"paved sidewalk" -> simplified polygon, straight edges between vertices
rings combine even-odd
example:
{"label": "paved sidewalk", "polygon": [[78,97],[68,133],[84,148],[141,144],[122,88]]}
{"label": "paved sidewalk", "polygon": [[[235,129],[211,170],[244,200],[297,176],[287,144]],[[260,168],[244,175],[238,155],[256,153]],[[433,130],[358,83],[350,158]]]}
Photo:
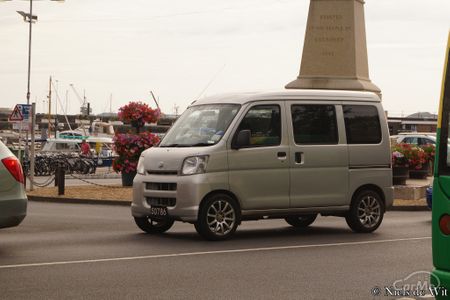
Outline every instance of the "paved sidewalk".
{"label": "paved sidewalk", "polygon": [[28,191],[27,194],[29,200],[34,201],[57,202],[62,203],[84,203],[101,204],[130,205],[132,197],[132,187],[123,187],[119,185],[89,184],[88,185],[66,186],[64,195],[58,196],[58,187],[48,187],[35,189],[34,191]]}
{"label": "paved sidewalk", "polygon": [[428,177],[425,179],[410,179],[406,180],[406,185],[402,186],[394,186],[394,205],[391,210],[429,210],[426,200],[426,188],[432,185],[433,177]]}

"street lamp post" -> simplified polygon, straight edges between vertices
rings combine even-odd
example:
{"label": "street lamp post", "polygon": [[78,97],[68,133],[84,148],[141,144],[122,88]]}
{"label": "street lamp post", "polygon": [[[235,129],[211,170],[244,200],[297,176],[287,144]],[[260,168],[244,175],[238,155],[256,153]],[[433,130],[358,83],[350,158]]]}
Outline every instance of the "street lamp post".
{"label": "street lamp post", "polygon": [[[33,20],[37,21],[37,16],[32,15],[33,4],[33,0],[29,0],[30,6],[28,14],[21,11],[17,11],[24,19],[24,21],[29,23],[28,55],[28,59],[27,82],[27,94],[26,92],[27,105],[31,104],[30,103],[30,92],[31,70],[31,54],[32,32],[32,28]],[[34,146],[35,148],[34,137],[34,111],[32,108],[32,129],[31,127],[32,132],[31,137],[32,137],[31,146],[31,154],[29,147],[29,140],[28,129],[26,132],[26,145],[25,149],[26,157],[30,157],[30,189],[33,190],[34,170]],[[26,179],[25,181],[25,187],[26,185]],[[35,106],[32,107],[35,108]]]}
{"label": "street lamp post", "polygon": [[[32,32],[33,14],[32,15],[33,2],[34,1],[30,0],[29,23],[29,37],[28,58],[27,87],[27,92],[26,96],[27,100],[27,105],[29,105],[30,99],[30,85],[31,65],[31,50],[32,36]],[[28,138],[27,140],[27,146],[28,144]],[[37,17],[36,15],[36,19],[37,21]]]}
{"label": "street lamp post", "polygon": [[37,16],[32,15],[33,1],[34,0],[30,0],[30,6],[29,13],[26,13],[22,11],[17,11],[24,19],[24,21],[29,23],[29,30],[28,51],[28,62],[27,83],[27,95],[26,93],[27,104],[29,104],[30,100],[30,84],[31,64],[31,52],[32,32],[32,25],[33,21],[37,21]]}
{"label": "street lamp post", "polygon": [[[25,22],[29,23],[28,49],[28,59],[27,82],[27,94],[26,92],[27,105],[31,104],[30,103],[30,98],[31,94],[30,90],[31,74],[31,55],[32,33],[32,27],[33,21],[37,21],[37,16],[33,16],[33,0],[29,0],[29,14],[22,11],[17,11],[23,18]],[[26,152],[30,157],[30,176],[31,182],[30,187],[33,191],[34,168],[34,140],[35,108],[35,104],[33,104],[31,118],[32,118],[31,122],[32,126],[31,128],[32,132],[31,153],[29,153],[28,134],[28,130],[26,133]],[[60,2],[64,2],[64,0],[49,0],[51,1]],[[11,1],[9,0],[0,0],[1,1]]]}

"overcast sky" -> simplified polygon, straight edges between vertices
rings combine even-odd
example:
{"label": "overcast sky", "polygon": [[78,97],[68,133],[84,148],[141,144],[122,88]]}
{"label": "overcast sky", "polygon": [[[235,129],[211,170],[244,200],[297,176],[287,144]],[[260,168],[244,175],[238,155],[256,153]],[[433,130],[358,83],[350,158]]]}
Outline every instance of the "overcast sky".
{"label": "overcast sky", "polygon": [[[245,90],[281,89],[298,75],[309,4],[309,0],[173,0],[169,1],[157,0],[67,0],[63,3],[44,1],[33,1],[34,13],[40,19],[33,26],[31,101],[36,101],[39,113],[43,111],[48,88],[48,80],[51,74],[56,80],[62,102],[68,89],[69,113],[78,113],[80,103],[68,85],[73,84],[81,95],[84,89],[95,114],[109,110],[110,95],[112,94],[112,111],[131,100],[151,101],[149,91],[153,91],[159,99],[163,112],[172,113],[176,104],[181,112],[210,84],[203,95]],[[450,24],[450,0],[367,0],[365,7],[370,77],[382,90],[385,109],[396,115],[425,111],[437,112],[445,51]],[[29,11],[28,1],[14,0],[10,2],[0,2],[0,107],[12,107],[17,103],[26,103],[28,24],[22,21],[16,10]]]}

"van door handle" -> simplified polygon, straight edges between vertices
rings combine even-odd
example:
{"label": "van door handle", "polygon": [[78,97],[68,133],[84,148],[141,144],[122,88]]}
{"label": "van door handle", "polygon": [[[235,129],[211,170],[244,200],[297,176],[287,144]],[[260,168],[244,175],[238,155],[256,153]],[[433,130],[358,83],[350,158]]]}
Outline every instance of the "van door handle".
{"label": "van door handle", "polygon": [[303,164],[304,162],[304,153],[302,152],[295,152],[295,163],[298,164]]}
{"label": "van door handle", "polygon": [[278,152],[277,155],[278,159],[282,160],[286,159],[287,155],[286,152]]}

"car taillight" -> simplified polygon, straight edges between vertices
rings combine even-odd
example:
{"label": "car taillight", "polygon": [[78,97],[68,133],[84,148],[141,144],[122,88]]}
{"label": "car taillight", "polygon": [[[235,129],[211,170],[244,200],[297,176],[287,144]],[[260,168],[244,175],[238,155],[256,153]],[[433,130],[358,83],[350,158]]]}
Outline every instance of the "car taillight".
{"label": "car taillight", "polygon": [[2,161],[3,165],[4,164],[6,168],[17,181],[21,183],[24,183],[24,177],[21,165],[19,161],[16,157],[9,157],[2,159]]}
{"label": "car taillight", "polygon": [[440,220],[439,222],[439,226],[442,233],[446,235],[450,235],[450,215],[443,215]]}

